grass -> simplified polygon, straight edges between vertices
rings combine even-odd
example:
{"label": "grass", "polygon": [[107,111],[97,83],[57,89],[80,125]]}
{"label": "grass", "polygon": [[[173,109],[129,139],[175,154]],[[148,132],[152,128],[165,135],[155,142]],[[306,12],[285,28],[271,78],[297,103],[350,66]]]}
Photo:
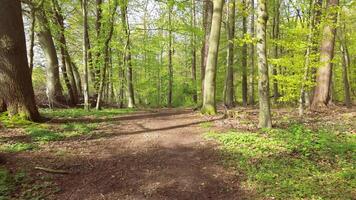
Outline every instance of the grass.
{"label": "grass", "polygon": [[[13,141],[10,139],[0,140],[0,152],[7,152],[14,153],[24,151],[29,151],[38,149],[38,143],[47,143],[47,142],[64,140],[71,137],[76,137],[84,135],[90,135],[97,127],[99,123],[86,123],[85,120],[81,122],[57,124],[52,124],[42,123],[44,124],[34,123],[29,121],[20,116],[14,116],[9,118],[6,112],[5,113],[0,114],[0,122],[3,127],[10,129],[17,128],[29,137],[30,143],[22,142],[24,141]],[[41,109],[40,111],[43,116],[50,118],[77,118],[89,116],[94,118],[105,117],[110,117],[130,113],[134,111],[134,109],[106,109],[98,111],[94,110],[89,111],[82,109],[57,109],[53,110],[49,109]]]}
{"label": "grass", "polygon": [[9,196],[10,194],[16,190],[16,186],[22,183],[26,175],[24,172],[19,172],[15,174],[12,174],[7,170],[3,168],[0,168],[0,199],[3,200],[11,199]]}
{"label": "grass", "polygon": [[40,112],[43,116],[51,118],[59,117],[62,118],[70,118],[89,117],[87,116],[96,117],[111,117],[119,115],[131,113],[135,111],[136,110],[131,108],[121,109],[112,109],[94,110],[88,110],[75,108],[73,109],[41,109]]}
{"label": "grass", "polygon": [[285,130],[279,129],[274,129],[263,133],[231,132],[221,134],[217,133],[208,133],[206,137],[218,140],[222,144],[221,149],[226,164],[235,168],[245,179],[243,184],[246,188],[256,191],[261,198],[267,197],[277,199],[352,199],[356,194],[354,190],[356,187],[355,153],[356,141],[356,136],[346,132],[340,133],[323,130],[313,131],[306,128],[301,125],[296,124]]}

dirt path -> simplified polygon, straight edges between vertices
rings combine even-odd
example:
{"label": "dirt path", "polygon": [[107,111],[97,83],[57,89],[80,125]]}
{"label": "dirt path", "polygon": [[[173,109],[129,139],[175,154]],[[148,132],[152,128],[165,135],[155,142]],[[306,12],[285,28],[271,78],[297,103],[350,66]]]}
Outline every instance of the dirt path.
{"label": "dirt path", "polygon": [[[237,176],[225,169],[220,163],[215,144],[204,139],[202,135],[209,128],[203,128],[202,123],[219,119],[219,117],[209,119],[204,118],[190,110],[162,110],[158,112],[143,112],[107,119],[97,120],[100,124],[93,137],[77,140],[54,142],[45,151],[32,153],[31,157],[37,159],[32,159],[26,154],[21,154],[12,159],[23,163],[27,160],[31,160],[30,166],[46,163],[48,167],[58,168],[72,172],[70,175],[52,175],[60,191],[49,199],[121,199],[167,199],[171,200],[180,199],[245,199],[246,194],[240,189]],[[37,172],[37,175],[42,176],[44,172]],[[86,119],[70,119],[73,121]]]}

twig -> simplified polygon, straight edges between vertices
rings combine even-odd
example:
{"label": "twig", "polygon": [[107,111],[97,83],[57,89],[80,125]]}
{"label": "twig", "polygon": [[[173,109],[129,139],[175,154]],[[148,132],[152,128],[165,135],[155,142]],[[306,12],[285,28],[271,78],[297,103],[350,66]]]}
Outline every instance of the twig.
{"label": "twig", "polygon": [[44,171],[49,173],[62,174],[69,174],[70,172],[62,170],[58,170],[42,167],[35,167],[35,169]]}

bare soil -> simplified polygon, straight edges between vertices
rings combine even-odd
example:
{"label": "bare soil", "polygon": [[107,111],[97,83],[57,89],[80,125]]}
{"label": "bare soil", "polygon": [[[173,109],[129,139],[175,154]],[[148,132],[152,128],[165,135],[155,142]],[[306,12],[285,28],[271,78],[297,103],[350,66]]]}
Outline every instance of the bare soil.
{"label": "bare soil", "polygon": [[[209,126],[203,125],[207,122],[221,121],[222,115],[213,117],[203,117],[199,113],[186,109],[165,109],[167,110],[138,112],[129,115],[95,119],[91,118],[54,119],[50,123],[87,122],[99,122],[98,126],[93,135],[52,142],[42,145],[40,150],[36,151],[2,155],[4,165],[14,171],[23,169],[31,175],[34,185],[49,180],[52,184],[40,191],[47,191],[46,199],[74,200],[88,199],[92,200],[103,199],[137,200],[146,199],[192,200],[197,199],[251,199],[251,194],[240,187],[239,178],[232,169],[225,168],[220,160],[216,143],[204,139],[203,133],[209,131]],[[70,174],[54,174],[36,170],[36,166],[58,169],[66,171]]]}

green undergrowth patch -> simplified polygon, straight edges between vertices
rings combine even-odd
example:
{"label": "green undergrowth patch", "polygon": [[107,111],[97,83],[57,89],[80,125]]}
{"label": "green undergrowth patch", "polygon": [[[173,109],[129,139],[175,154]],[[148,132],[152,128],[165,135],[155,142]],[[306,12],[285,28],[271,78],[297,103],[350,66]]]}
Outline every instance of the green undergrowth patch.
{"label": "green undergrowth patch", "polygon": [[221,153],[226,164],[234,168],[244,178],[243,187],[256,191],[262,199],[266,197],[277,199],[352,199],[355,195],[356,181],[355,158],[356,136],[350,133],[331,132],[326,130],[322,130],[312,131],[299,124],[295,124],[286,129],[275,129],[257,133],[245,132],[208,133],[206,137],[218,140],[221,144]]}
{"label": "green undergrowth patch", "polygon": [[88,110],[75,108],[73,109],[40,109],[40,112],[43,116],[51,118],[56,117],[66,118],[70,118],[89,117],[87,116],[94,117],[113,117],[119,115],[131,113],[135,111],[136,110],[131,108],[121,109],[114,109],[92,110]]}
{"label": "green undergrowth patch", "polygon": [[0,200],[23,199],[29,199],[33,200],[42,199],[48,199],[49,196],[59,191],[58,187],[54,185],[49,176],[43,175],[39,177],[33,177],[29,176],[26,172],[22,171],[16,172],[12,172],[0,166]]}
{"label": "green undergrowth patch", "polygon": [[38,147],[37,145],[32,143],[18,142],[14,142],[12,143],[0,143],[0,153],[1,151],[4,152],[15,153],[25,151],[29,151],[37,149]]}

